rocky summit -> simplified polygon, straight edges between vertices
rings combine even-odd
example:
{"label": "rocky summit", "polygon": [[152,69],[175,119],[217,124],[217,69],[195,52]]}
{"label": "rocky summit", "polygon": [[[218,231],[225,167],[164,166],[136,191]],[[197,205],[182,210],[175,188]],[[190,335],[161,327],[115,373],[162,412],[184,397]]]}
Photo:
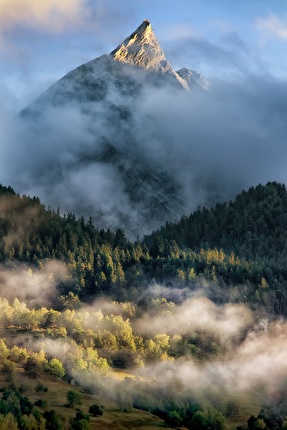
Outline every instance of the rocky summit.
{"label": "rocky summit", "polygon": [[113,51],[112,50],[111,55],[115,60],[143,68],[147,70],[152,70],[163,73],[166,73],[174,77],[184,88],[188,89],[188,84],[182,77],[173,70],[166,58],[152,29],[151,23],[146,19],[138,28]]}

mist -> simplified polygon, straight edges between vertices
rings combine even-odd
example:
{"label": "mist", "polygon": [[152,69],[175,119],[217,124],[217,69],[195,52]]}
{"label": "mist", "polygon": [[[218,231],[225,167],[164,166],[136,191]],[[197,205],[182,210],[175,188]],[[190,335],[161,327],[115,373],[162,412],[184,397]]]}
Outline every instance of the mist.
{"label": "mist", "polygon": [[174,309],[170,308],[166,313],[157,315],[157,312],[146,313],[141,319],[137,320],[135,326],[138,333],[148,335],[155,335],[159,333],[167,333],[168,335],[183,334],[187,334],[199,329],[220,334],[221,336],[224,332],[225,337],[224,341],[226,341],[237,333],[252,322],[252,317],[251,313],[245,306],[239,305],[226,305],[222,307],[218,307],[208,299],[203,297],[199,297],[186,300]]}
{"label": "mist", "polygon": [[[241,83],[218,81],[212,82],[210,91],[195,91],[190,94],[181,94],[174,98],[173,94],[165,93],[160,97],[147,96],[143,107],[145,116],[150,114],[150,127],[141,128],[150,156],[172,171],[183,187],[189,208],[193,208],[202,203],[208,205],[216,199],[229,198],[243,188],[270,180],[287,181],[281,156],[285,160],[286,155],[284,151],[286,130],[284,120],[287,106],[285,102],[286,93],[284,88],[285,83],[268,77],[248,76]],[[156,127],[160,132],[161,139],[152,139],[156,134]]]}
{"label": "mist", "polygon": [[[263,404],[284,388],[284,381],[287,375],[286,321],[282,319],[269,322],[267,331],[260,328],[260,318],[245,305],[230,304],[223,306],[216,305],[206,298],[187,299],[180,305],[170,309],[167,313],[160,311],[155,314],[148,313],[139,317],[133,316],[131,322],[134,335],[144,334],[144,339],[154,339],[162,334],[170,336],[170,341],[181,336],[191,336],[195,333],[204,332],[208,343],[210,334],[214,336],[213,341],[220,345],[221,352],[210,357],[194,355],[187,351],[179,357],[159,358],[143,365],[129,367],[123,370],[129,377],[122,381],[111,371],[104,370],[96,363],[102,352],[99,348],[94,356],[91,348],[87,350],[68,337],[60,339],[45,338],[37,340],[32,338],[26,346],[35,351],[44,350],[48,357],[56,357],[62,361],[70,378],[76,383],[96,393],[118,402],[123,392],[128,397],[135,398],[143,393],[154,394],[156,399],[160,392],[160,402],[167,398],[174,401],[191,400],[206,406],[210,405],[223,408],[228,399],[237,399],[240,405],[244,396],[252,396],[255,403]],[[106,299],[84,307],[74,312],[66,311],[55,320],[69,331],[83,324],[85,331],[102,330],[105,334],[110,328],[105,319],[121,313],[119,304],[111,303]],[[116,355],[120,352],[112,351]]]}
{"label": "mist", "polygon": [[52,260],[40,264],[41,268],[36,268],[23,263],[12,262],[0,264],[0,278],[1,298],[9,300],[11,303],[15,298],[23,302],[30,307],[37,306],[50,306],[57,296],[58,292],[56,287],[59,282],[67,280],[68,276],[68,272],[66,266],[61,261]]}
{"label": "mist", "polygon": [[[11,308],[2,301],[4,320],[7,316],[11,327],[25,319],[43,325],[48,314],[53,313],[53,324],[38,338],[26,332],[13,338],[13,344],[22,343],[25,336],[25,347],[31,351],[44,351],[48,359],[56,356],[64,365],[68,380],[116,402],[143,397],[148,393],[156,399],[159,392],[161,401],[167,399],[178,401],[182,400],[198,402],[205,407],[210,405],[224,409],[227,399],[238,399],[239,405],[243,396],[252,396],[259,405],[271,401],[275,394],[286,388],[282,383],[287,375],[286,321],[282,318],[263,319],[261,310],[253,311],[246,305],[228,303],[224,305],[216,304],[204,296],[188,296],[182,288],[170,288],[170,297],[178,297],[178,305],[162,297],[167,294],[165,287],[153,284],[145,291],[145,298],[148,302],[147,310],[134,303],[119,303],[103,297],[91,304],[82,305],[78,310],[53,311],[46,309],[40,310],[39,306],[49,307],[56,295],[56,284],[68,278],[65,266],[57,261],[50,261],[38,269],[19,264],[11,264],[0,267],[1,296],[12,303]],[[121,380],[108,365],[107,359],[111,363],[121,357],[127,357],[126,366],[122,370],[130,379]],[[150,356],[148,350],[161,346],[162,352]],[[106,342],[104,338],[117,340],[113,346],[97,343]],[[25,303],[25,308],[11,302],[16,298]],[[137,347],[133,346],[132,338],[137,339]]]}
{"label": "mist", "polygon": [[[211,80],[208,92],[197,86],[190,92],[179,90],[168,84],[147,84],[141,71],[130,68],[120,70],[121,75],[99,89],[106,94],[100,97],[90,92],[89,86],[83,87],[74,78],[59,82],[28,107],[38,113],[34,118],[12,117],[5,112],[1,114],[5,124],[1,131],[1,183],[15,187],[16,192],[38,196],[45,205],[87,217],[92,216],[96,225],[100,227],[123,228],[131,239],[147,233],[169,219],[174,220],[200,206],[211,206],[217,202],[231,199],[243,189],[270,181],[286,182],[286,125],[287,97],[286,82],[275,78],[265,73],[253,75],[247,68],[245,76],[240,79]],[[158,199],[168,199],[169,210],[163,215],[150,215],[147,209],[152,193]],[[169,196],[158,180],[146,184],[142,179],[147,173],[158,178],[165,177],[164,182],[170,184],[175,191],[176,199]],[[133,83],[134,90],[124,94],[117,88],[121,79]],[[101,64],[90,79],[108,79],[105,68]],[[58,100],[59,105],[51,106],[52,99]],[[132,185],[128,182],[132,171],[134,176]],[[136,196],[131,194],[131,189],[136,190]],[[116,153],[110,156],[110,148]]]}
{"label": "mist", "polygon": [[183,360],[177,360],[167,363],[162,363],[144,368],[138,373],[143,377],[155,378],[172,392],[174,386],[183,393],[191,392],[199,398],[205,394],[207,402],[209,392],[214,391],[215,399],[222,399],[224,395],[235,396],[251,393],[256,396],[256,392],[261,401],[280,389],[282,380],[287,377],[286,358],[285,337],[286,323],[284,322],[276,333],[271,334],[250,332],[244,342],[237,347],[230,349],[224,357],[217,358],[204,363],[200,363],[189,357]]}

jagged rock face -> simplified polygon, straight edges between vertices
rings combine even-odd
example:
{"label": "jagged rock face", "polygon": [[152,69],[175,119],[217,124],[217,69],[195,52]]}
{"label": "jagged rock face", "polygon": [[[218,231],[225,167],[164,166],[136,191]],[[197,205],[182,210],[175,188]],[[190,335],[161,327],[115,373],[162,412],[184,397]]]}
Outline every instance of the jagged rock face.
{"label": "jagged rock face", "polygon": [[194,86],[198,86],[205,90],[209,90],[209,84],[203,76],[195,71],[192,70],[187,68],[183,68],[176,72],[186,83],[191,90]]}
{"label": "jagged rock face", "polygon": [[126,39],[110,54],[115,60],[142,68],[172,75],[184,88],[188,89],[188,86],[184,79],[175,72],[167,60],[152,29],[150,22],[146,19],[136,30],[131,36]]}
{"label": "jagged rock face", "polygon": [[[53,85],[21,113],[22,118],[31,124],[36,123],[37,133],[47,129],[44,125],[47,117],[61,116],[67,109],[76,110],[85,126],[89,139],[88,145],[82,134],[77,142],[70,146],[65,142],[70,155],[48,162],[40,169],[41,175],[34,179],[50,190],[48,203],[53,206],[59,206],[63,210],[86,216],[92,215],[96,225],[102,227],[123,228],[130,237],[141,236],[160,226],[168,220],[177,220],[184,212],[184,207],[179,186],[160,164],[151,162],[140,149],[143,144],[138,136],[134,120],[143,93],[148,87],[151,92],[156,88],[167,85],[182,92],[189,88],[191,82],[185,73],[176,73],[167,61],[148,21],[144,21],[132,35],[126,39],[113,51],[108,55],[104,55],[76,68]],[[108,204],[102,205],[103,194],[95,191],[92,178],[98,178],[97,171],[112,173],[113,182],[109,181],[109,190],[115,198],[109,198]],[[75,193],[75,178],[86,178],[83,172],[91,172],[88,182],[90,187],[85,194]],[[59,188],[64,195],[70,195],[69,200],[59,198],[59,193],[53,192]],[[94,179],[95,185],[99,179]]]}
{"label": "jagged rock face", "polygon": [[134,33],[122,42],[110,55],[116,60],[121,62],[130,64],[147,69],[151,69],[163,72],[170,71],[171,67],[168,63],[162,50],[154,34],[149,21],[145,20],[137,29]]}

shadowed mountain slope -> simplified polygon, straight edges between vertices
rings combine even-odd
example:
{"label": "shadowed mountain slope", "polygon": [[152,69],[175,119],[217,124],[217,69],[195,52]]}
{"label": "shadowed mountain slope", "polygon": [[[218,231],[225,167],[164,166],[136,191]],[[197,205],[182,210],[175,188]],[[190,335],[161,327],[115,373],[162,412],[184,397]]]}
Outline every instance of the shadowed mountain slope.
{"label": "shadowed mountain slope", "polygon": [[[200,82],[199,75],[194,75],[192,71],[175,72],[167,60],[155,36],[149,21],[145,20],[140,26],[113,51],[78,67],[67,74],[49,88],[20,113],[24,126],[29,129],[29,135],[27,149],[33,155],[43,153],[44,157],[40,155],[36,168],[27,170],[27,183],[30,188],[29,192],[40,196],[42,200],[54,207],[58,206],[65,212],[70,211],[87,217],[91,215],[99,227],[123,228],[131,238],[142,235],[156,228],[167,220],[177,220],[186,210],[181,185],[163,162],[153,155],[159,145],[166,145],[160,128],[147,107],[151,99],[162,100],[164,106],[166,94],[188,93],[190,87]],[[145,137],[144,130],[152,130],[149,140]],[[51,155],[56,152],[56,157]]]}

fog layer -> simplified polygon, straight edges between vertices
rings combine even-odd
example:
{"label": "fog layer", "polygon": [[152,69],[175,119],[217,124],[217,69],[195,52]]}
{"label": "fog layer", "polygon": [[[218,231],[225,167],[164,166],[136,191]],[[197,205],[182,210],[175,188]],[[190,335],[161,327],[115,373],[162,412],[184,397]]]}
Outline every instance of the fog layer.
{"label": "fog layer", "polygon": [[5,184],[14,186],[17,192],[38,195],[45,204],[88,217],[92,215],[97,225],[114,228],[121,227],[132,237],[146,233],[169,219],[173,220],[201,205],[209,206],[219,201],[230,199],[244,188],[273,180],[286,182],[286,130],[287,92],[285,82],[263,74],[248,74],[235,82],[231,80],[212,80],[208,91],[196,87],[190,92],[178,89],[167,79],[160,78],[135,68],[117,64],[107,56],[103,57],[77,69],[53,86],[29,107],[24,116],[12,119],[2,114],[6,124],[1,131],[1,181]]}

